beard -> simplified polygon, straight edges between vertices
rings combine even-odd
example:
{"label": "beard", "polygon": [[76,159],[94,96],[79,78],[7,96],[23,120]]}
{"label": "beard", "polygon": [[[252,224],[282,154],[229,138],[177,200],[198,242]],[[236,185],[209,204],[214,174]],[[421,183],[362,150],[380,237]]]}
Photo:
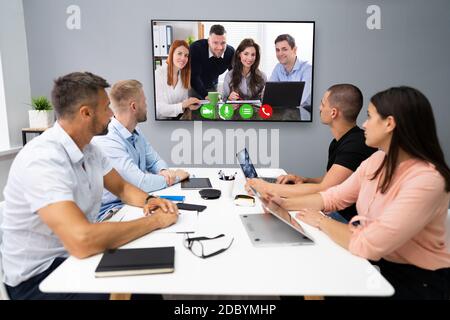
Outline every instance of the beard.
{"label": "beard", "polygon": [[100,136],[107,135],[109,131],[108,129],[108,125],[106,125],[106,126],[101,133],[97,134],[97,136]]}
{"label": "beard", "polygon": [[140,123],[147,121],[147,113],[146,111],[142,113],[142,115],[141,113],[137,119],[137,122]]}
{"label": "beard", "polygon": [[109,131],[108,128],[109,124],[111,120],[110,119],[103,128],[99,129],[96,128],[96,122],[97,124],[96,118],[92,124],[95,129],[94,132],[96,133],[93,135],[98,136],[100,136],[107,135]]}

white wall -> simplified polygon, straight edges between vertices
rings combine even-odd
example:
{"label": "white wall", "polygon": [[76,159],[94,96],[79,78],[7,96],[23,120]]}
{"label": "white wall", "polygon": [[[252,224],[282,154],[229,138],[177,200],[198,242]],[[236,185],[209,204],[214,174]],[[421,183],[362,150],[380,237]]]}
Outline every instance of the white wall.
{"label": "white wall", "polygon": [[5,98],[4,88],[3,75],[2,61],[1,58],[2,54],[0,49],[0,150],[5,150],[10,147],[9,146],[9,134],[7,122],[7,118]]}
{"label": "white wall", "polygon": [[0,1],[0,48],[2,64],[4,87],[4,95],[6,107],[6,115],[8,126],[10,141],[10,146],[20,146],[22,143],[20,129],[28,126],[28,114],[30,99],[30,84],[28,59],[23,6],[21,0],[9,0],[7,1]]}
{"label": "white wall", "polygon": [[3,150],[22,145],[21,134],[21,128],[28,127],[28,110],[31,108],[26,104],[30,102],[30,85],[27,48],[25,28],[23,6],[21,0],[0,0],[0,43],[1,65],[0,72],[2,71],[1,77],[4,83],[4,91],[1,98],[5,104],[0,103],[0,126],[0,134],[5,138],[1,146],[0,155],[0,201],[3,200],[3,190],[6,182],[9,169],[16,154],[1,155]]}

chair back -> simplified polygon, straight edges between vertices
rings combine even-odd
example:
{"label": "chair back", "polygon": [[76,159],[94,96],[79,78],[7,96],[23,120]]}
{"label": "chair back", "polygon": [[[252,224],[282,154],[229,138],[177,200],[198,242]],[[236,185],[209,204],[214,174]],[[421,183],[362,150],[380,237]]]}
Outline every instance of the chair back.
{"label": "chair back", "polygon": [[[0,300],[9,300],[9,297],[7,293],[6,288],[3,282],[3,276],[2,261],[1,250],[0,252]],[[1,227],[3,218],[3,211],[4,201],[0,202],[0,247],[2,243],[2,231]]]}

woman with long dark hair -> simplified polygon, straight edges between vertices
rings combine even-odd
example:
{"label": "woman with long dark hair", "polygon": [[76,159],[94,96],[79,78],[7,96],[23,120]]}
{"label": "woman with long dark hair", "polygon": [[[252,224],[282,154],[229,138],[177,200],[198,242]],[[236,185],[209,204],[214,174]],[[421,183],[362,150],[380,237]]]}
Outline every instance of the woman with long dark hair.
{"label": "woman with long dark hair", "polygon": [[[378,93],[372,97],[368,109],[368,118],[364,124],[366,144],[380,149],[360,165],[356,172],[341,184],[318,194],[292,199],[282,199],[277,196],[266,195],[266,205],[272,201],[290,210],[299,210],[297,218],[322,230],[334,241],[354,254],[367,259],[379,266],[381,274],[393,285],[395,292],[393,298],[404,299],[450,299],[450,257],[449,244],[446,240],[446,224],[450,195],[450,172],[438,140],[435,122],[431,106],[427,98],[418,90],[408,87],[396,87]],[[348,225],[329,218],[318,209],[328,212],[342,209],[356,202],[358,215]],[[360,226],[354,226],[358,220]]]}
{"label": "woman with long dark hair", "polygon": [[260,46],[252,39],[243,39],[235,51],[232,64],[233,69],[228,72],[225,77],[223,87],[223,92],[222,96],[224,100],[248,100],[261,99],[263,90],[267,79],[266,75],[261,71],[259,70],[260,56]]}
{"label": "woman with long dark hair", "polygon": [[158,119],[172,118],[181,115],[186,109],[195,110],[199,108],[199,99],[192,97],[188,97],[188,90],[190,86],[191,70],[189,46],[185,40],[175,40],[171,45],[167,61],[164,65],[156,70],[155,75],[156,112]]}

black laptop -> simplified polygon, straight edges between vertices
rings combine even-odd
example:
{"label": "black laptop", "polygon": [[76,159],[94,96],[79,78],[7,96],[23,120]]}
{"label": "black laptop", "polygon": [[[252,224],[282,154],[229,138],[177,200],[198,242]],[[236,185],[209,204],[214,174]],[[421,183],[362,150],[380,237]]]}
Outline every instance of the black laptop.
{"label": "black laptop", "polygon": [[269,104],[273,108],[286,108],[299,107],[301,104],[302,95],[304,90],[305,82],[303,81],[282,81],[280,82],[266,82],[262,103],[263,104]]}
{"label": "black laptop", "polygon": [[246,148],[244,148],[236,154],[239,163],[245,177],[250,179],[251,178],[259,178],[270,183],[275,183],[277,179],[275,178],[263,177],[259,177],[253,165],[249,156],[249,154]]}

